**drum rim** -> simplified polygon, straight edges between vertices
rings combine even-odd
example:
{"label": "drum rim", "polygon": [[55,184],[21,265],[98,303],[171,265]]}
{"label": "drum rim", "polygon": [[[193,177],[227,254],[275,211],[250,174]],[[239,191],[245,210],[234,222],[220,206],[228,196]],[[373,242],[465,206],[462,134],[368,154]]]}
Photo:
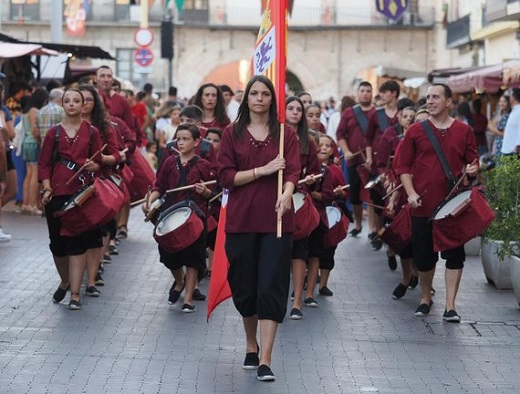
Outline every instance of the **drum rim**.
{"label": "drum rim", "polygon": [[163,233],[160,228],[164,221],[173,215],[177,213],[179,213],[183,211],[187,211],[188,215],[186,220],[182,224],[186,223],[193,213],[193,209],[191,207],[187,206],[183,206],[176,209],[170,212],[158,221],[154,231],[155,234],[160,237],[168,234],[179,229],[182,225],[172,230]]}
{"label": "drum rim", "polygon": [[439,220],[443,219],[447,217],[447,215],[442,217],[437,217],[438,215],[447,204],[455,200],[463,195],[466,195],[464,199],[461,199],[460,203],[461,202],[470,197],[472,192],[472,189],[467,189],[459,192],[452,196],[449,200],[445,200],[441,203],[439,205],[436,209],[432,216],[432,220]]}

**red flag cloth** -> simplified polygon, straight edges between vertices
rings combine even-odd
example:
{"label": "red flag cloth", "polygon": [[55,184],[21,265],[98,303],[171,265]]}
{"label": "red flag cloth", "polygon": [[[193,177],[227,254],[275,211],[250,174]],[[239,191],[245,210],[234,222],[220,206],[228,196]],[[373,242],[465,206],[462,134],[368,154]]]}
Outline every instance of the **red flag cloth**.
{"label": "red flag cloth", "polygon": [[224,190],[221,207],[217,232],[211,278],[210,279],[210,283],[207,307],[207,320],[209,320],[211,314],[220,303],[231,297],[231,290],[227,280],[227,276],[229,264],[225,250],[225,243],[226,235],[225,231],[227,208],[228,191]]}
{"label": "red flag cloth", "polygon": [[[267,6],[263,14],[251,64],[251,75],[264,74],[272,81],[276,91],[279,120],[280,124],[285,122],[285,90],[287,14],[287,0],[267,0]],[[224,247],[225,240],[226,209],[228,194],[225,190],[222,204],[218,226],[209,292],[208,296],[207,317],[208,321],[214,309],[222,302],[232,296],[227,280],[228,262]]]}

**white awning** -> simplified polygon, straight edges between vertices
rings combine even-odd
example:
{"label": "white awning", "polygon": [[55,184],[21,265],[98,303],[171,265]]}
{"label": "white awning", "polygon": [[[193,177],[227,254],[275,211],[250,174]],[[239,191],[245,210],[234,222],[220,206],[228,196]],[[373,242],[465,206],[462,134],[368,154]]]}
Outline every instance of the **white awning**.
{"label": "white awning", "polygon": [[0,42],[0,59],[11,58],[15,58],[27,55],[41,55],[55,56],[59,53],[50,49],[45,48],[41,45],[33,44],[22,44],[16,43]]}

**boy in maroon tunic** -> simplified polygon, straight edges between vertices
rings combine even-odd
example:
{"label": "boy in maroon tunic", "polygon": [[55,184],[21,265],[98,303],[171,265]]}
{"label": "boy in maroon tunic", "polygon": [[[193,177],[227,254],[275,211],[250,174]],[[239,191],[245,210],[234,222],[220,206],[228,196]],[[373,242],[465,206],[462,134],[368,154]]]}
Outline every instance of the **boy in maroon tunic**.
{"label": "boy in maroon tunic", "polygon": [[[144,204],[143,209],[147,215],[150,210],[150,205],[156,200],[165,195],[167,190],[187,185],[196,185],[193,190],[182,191],[167,194],[164,203],[161,208],[161,212],[173,205],[182,201],[189,200],[195,202],[198,207],[199,213],[203,216],[207,208],[207,201],[211,196],[211,189],[202,183],[214,179],[215,175],[209,163],[195,154],[195,150],[200,141],[200,131],[195,125],[180,125],[177,130],[179,156],[171,156],[165,160],[161,170],[157,175],[156,183],[148,201]],[[169,297],[170,304],[176,303],[185,285],[186,291],[182,311],[189,314],[196,309],[192,304],[194,291],[197,281],[198,272],[205,269],[206,230],[204,230],[198,239],[188,247],[176,253],[169,252],[159,244],[160,260],[171,272],[176,280],[170,290]],[[187,266],[187,272],[184,280],[182,266]],[[206,221],[204,216],[202,221]]]}
{"label": "boy in maroon tunic", "polygon": [[[421,301],[415,312],[416,316],[429,315],[432,303],[431,290],[438,254],[433,251],[432,229],[429,220],[436,208],[448,196],[447,178],[437,155],[421,123],[415,123],[408,129],[403,141],[397,171],[408,197],[408,202],[412,210],[412,241],[413,255],[419,274],[422,291]],[[452,100],[451,88],[442,84],[435,84],[428,89],[427,104],[430,116],[428,121],[445,155],[451,170],[456,177],[461,177],[463,168],[470,177],[477,175],[478,166],[469,164],[478,158],[475,137],[470,127],[449,116]],[[442,257],[446,259],[445,281],[446,285],[446,304],[443,320],[451,322],[460,322],[460,317],[456,311],[455,300],[462,274],[465,259],[464,246],[442,252]]]}
{"label": "boy in maroon tunic", "polygon": [[[353,208],[354,224],[354,228],[350,232],[351,236],[355,237],[362,231],[362,214],[363,210],[361,196],[361,189],[365,186],[362,183],[357,170],[358,166],[363,164],[363,155],[359,152],[365,149],[366,145],[365,136],[368,121],[375,109],[372,103],[372,85],[366,81],[362,81],[357,90],[357,105],[346,109],[341,116],[340,122],[337,129],[336,135],[339,146],[343,152],[347,164],[348,180],[350,187],[350,202]],[[369,223],[374,221],[373,207],[369,207],[367,210],[369,214]],[[375,231],[375,228],[371,228],[370,231]]]}

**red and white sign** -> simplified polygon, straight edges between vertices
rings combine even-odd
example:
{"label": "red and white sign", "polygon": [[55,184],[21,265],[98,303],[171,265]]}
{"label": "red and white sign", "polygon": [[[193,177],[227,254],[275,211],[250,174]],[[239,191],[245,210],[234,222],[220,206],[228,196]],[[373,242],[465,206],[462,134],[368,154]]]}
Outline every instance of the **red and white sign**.
{"label": "red and white sign", "polygon": [[137,28],[134,34],[134,40],[138,47],[145,47],[149,46],[153,42],[154,36],[152,31],[148,28]]}
{"label": "red and white sign", "polygon": [[134,53],[134,60],[138,65],[143,67],[150,66],[154,60],[154,56],[152,51],[148,48],[144,47],[139,47]]}

